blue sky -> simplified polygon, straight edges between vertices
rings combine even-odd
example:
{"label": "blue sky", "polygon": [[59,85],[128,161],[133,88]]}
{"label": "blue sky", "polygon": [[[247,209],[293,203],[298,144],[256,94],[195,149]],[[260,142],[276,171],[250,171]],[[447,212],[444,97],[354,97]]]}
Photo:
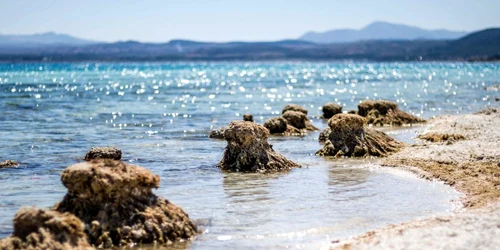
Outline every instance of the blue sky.
{"label": "blue sky", "polygon": [[297,37],[308,31],[322,31],[338,28],[360,28],[376,20],[415,25],[424,28],[442,28],[471,31],[489,27],[500,27],[500,0],[301,0],[176,0],[81,0],[0,0],[0,34],[26,34],[52,31],[100,41],[134,40],[160,42],[178,38],[187,39],[217,41],[242,40],[254,41],[259,40],[276,40]]}

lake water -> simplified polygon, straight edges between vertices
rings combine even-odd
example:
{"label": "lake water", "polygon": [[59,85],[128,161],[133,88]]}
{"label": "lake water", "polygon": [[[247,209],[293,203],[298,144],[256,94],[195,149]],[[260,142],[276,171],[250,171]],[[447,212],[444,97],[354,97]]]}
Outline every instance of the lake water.
{"label": "lake water", "polygon": [[[401,109],[426,118],[441,114],[470,113],[495,104],[494,99],[500,96],[499,92],[487,91],[485,87],[500,84],[500,64],[436,63],[241,63],[124,63],[0,64],[0,161],[11,159],[21,162],[21,167],[12,169],[0,169],[0,238],[12,233],[12,217],[21,206],[49,207],[61,200],[66,191],[60,181],[60,173],[65,167],[81,161],[86,152],[93,146],[114,146],[123,150],[124,160],[147,168],[161,177],[161,186],[155,193],[181,206],[203,229],[204,233],[186,246],[194,249],[315,248],[325,246],[332,240],[355,235],[386,225],[450,212],[457,208],[459,194],[443,184],[419,179],[408,173],[380,167],[367,160],[329,160],[313,155],[322,146],[317,142],[318,131],[303,137],[270,137],[274,149],[304,166],[287,173],[266,175],[252,174],[231,174],[220,172],[215,166],[221,158],[226,142],[207,138],[210,129],[226,125],[232,120],[241,120],[244,113],[251,113],[258,124],[279,114],[283,106],[292,102],[307,107],[313,124],[323,129],[327,124],[318,118],[323,103],[334,102],[344,105],[344,110],[356,109],[358,102],[365,99],[386,99],[397,101]],[[390,130],[389,134],[408,143],[424,127]]]}

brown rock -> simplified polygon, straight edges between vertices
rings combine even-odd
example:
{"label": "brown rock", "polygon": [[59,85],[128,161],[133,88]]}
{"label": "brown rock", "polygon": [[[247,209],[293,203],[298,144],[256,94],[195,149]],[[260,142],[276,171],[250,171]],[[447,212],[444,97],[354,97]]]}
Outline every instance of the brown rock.
{"label": "brown rock", "polygon": [[243,116],[243,120],[245,121],[254,122],[253,115],[251,114],[244,114]]}
{"label": "brown rock", "polygon": [[182,209],[164,199],[158,197],[152,193],[152,189],[159,187],[159,177],[144,168],[119,161],[105,159],[77,164],[69,167],[63,171],[61,179],[64,185],[68,188],[68,192],[61,202],[53,208],[61,212],[70,212],[80,218],[85,224],[87,234],[91,243],[98,247],[105,247],[125,245],[133,243],[155,243],[164,244],[180,240],[189,239],[197,233],[197,228]]}
{"label": "brown rock", "polygon": [[88,250],[93,249],[87,242],[87,237],[84,232],[84,225],[80,219],[69,213],[60,213],[55,211],[33,208],[21,208],[17,213],[14,219],[14,233],[9,237],[0,241],[0,250],[26,249],[39,250],[49,250],[84,249]]}
{"label": "brown rock", "polygon": [[229,125],[224,134],[228,144],[225,150],[223,158],[217,166],[223,170],[233,172],[264,172],[285,171],[295,167],[301,166],[287,159],[283,156],[273,150],[271,145],[267,141],[269,134],[268,129],[263,126],[253,123],[241,121],[232,121]]}
{"label": "brown rock", "polygon": [[283,108],[282,113],[283,114],[288,111],[295,111],[300,112],[306,115],[308,114],[308,110],[305,108],[301,106],[294,104],[291,104],[287,105]]}
{"label": "brown rock", "polygon": [[111,147],[92,147],[87,153],[85,156],[85,161],[89,161],[97,159],[106,159],[121,160],[122,155],[122,151],[119,149]]}
{"label": "brown rock", "polygon": [[3,162],[0,162],[0,168],[9,168],[18,166],[19,164],[18,162],[11,160],[7,160]]}
{"label": "brown rock", "polygon": [[342,113],[342,106],[340,105],[329,102],[322,107],[323,116],[321,117],[325,119],[329,119],[332,117],[336,114]]}
{"label": "brown rock", "polygon": [[426,122],[423,119],[400,110],[398,107],[397,103],[389,101],[384,100],[376,101],[371,100],[367,100],[362,102],[358,105],[358,114],[366,118],[368,124],[381,125],[386,125],[401,126],[405,124],[410,124]]}
{"label": "brown rock", "polygon": [[363,117],[351,114],[337,114],[331,118],[328,122],[331,132],[323,148],[316,153],[317,155],[324,156],[333,156],[338,157],[342,156],[351,157],[363,157],[372,156],[383,157],[399,150],[403,145],[402,143],[398,142],[384,133],[379,131],[367,128],[364,125],[366,121]]}

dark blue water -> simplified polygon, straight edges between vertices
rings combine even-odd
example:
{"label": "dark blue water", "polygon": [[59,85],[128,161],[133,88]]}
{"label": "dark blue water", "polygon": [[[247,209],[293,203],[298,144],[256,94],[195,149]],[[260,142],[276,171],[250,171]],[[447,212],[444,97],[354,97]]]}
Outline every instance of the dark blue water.
{"label": "dark blue water", "polygon": [[[12,159],[21,162],[21,168],[0,170],[0,238],[12,232],[11,219],[20,206],[49,207],[62,198],[66,190],[60,183],[59,174],[65,167],[80,161],[91,146],[114,146],[123,149],[125,160],[145,167],[161,177],[161,186],[156,193],[180,205],[203,226],[206,233],[191,244],[191,248],[253,248],[309,247],[324,245],[330,240],[353,235],[380,226],[451,211],[455,206],[449,201],[457,198],[457,194],[442,184],[420,180],[409,175],[383,169],[365,161],[328,161],[313,155],[321,146],[317,141],[318,132],[295,138],[272,137],[270,141],[276,150],[305,166],[286,174],[262,175],[224,174],[215,167],[222,155],[226,142],[207,139],[210,129],[225,125],[232,120],[241,120],[244,113],[252,113],[258,124],[278,114],[287,103],[296,103],[308,108],[314,125],[323,128],[327,125],[318,118],[322,104],[333,101],[344,106],[344,110],[356,109],[356,105],[363,99],[386,99],[397,101],[402,109],[425,118],[440,114],[470,113],[494,104],[499,92],[487,91],[485,87],[500,84],[500,64],[438,63],[251,63],[146,63],[0,64],[0,160]],[[415,132],[398,130],[394,136],[410,141]]]}

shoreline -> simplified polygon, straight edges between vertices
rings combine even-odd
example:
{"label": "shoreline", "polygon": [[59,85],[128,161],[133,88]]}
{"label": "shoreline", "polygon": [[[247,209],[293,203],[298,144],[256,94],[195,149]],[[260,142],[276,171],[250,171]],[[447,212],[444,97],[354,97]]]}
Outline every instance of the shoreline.
{"label": "shoreline", "polygon": [[[399,152],[379,161],[382,166],[401,169],[411,172],[421,178],[442,181],[465,195],[461,200],[465,209],[446,216],[437,216],[427,219],[411,221],[396,225],[391,225],[381,228],[353,237],[332,242],[331,249],[419,249],[427,248],[438,249],[448,248],[493,249],[500,244],[500,155],[498,151],[500,147],[500,108],[484,110],[474,114],[439,116],[430,120],[427,129],[421,134],[433,135],[436,142],[420,140],[415,144],[407,146]],[[460,135],[464,138],[457,139],[451,135]]]}

